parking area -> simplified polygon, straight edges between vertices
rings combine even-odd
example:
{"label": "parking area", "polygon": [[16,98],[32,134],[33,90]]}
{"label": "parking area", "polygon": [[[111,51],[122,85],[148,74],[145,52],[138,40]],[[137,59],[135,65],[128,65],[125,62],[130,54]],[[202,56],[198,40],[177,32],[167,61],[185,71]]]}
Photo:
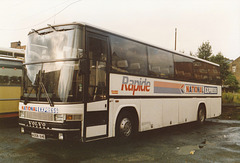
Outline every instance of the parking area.
{"label": "parking area", "polygon": [[64,142],[56,140],[40,140],[31,138],[30,135],[21,135],[15,121],[5,122],[1,121],[0,130],[0,162],[65,162],[141,162],[221,162],[240,162],[240,124],[236,123],[232,123],[207,122],[203,126],[199,126],[194,123],[175,126],[152,131],[148,132],[140,133],[135,139],[125,143],[118,142],[114,139],[109,139],[87,143],[73,142]]}

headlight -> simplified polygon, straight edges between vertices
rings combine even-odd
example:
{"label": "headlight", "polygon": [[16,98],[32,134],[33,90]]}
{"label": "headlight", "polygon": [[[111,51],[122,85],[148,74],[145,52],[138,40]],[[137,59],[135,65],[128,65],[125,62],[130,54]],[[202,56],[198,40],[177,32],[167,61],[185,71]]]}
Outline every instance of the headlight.
{"label": "headlight", "polygon": [[66,117],[62,114],[55,114],[54,117],[54,121],[64,121],[64,117]]}
{"label": "headlight", "polygon": [[19,111],[19,118],[24,118],[25,116],[25,112],[23,111]]}

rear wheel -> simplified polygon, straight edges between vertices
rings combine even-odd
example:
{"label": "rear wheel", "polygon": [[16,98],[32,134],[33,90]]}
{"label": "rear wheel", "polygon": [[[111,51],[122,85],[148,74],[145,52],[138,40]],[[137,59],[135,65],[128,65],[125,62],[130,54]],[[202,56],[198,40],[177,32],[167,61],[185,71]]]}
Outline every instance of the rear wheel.
{"label": "rear wheel", "polygon": [[203,124],[205,122],[206,118],[206,110],[204,106],[205,105],[200,105],[198,111],[198,122],[199,124]]}

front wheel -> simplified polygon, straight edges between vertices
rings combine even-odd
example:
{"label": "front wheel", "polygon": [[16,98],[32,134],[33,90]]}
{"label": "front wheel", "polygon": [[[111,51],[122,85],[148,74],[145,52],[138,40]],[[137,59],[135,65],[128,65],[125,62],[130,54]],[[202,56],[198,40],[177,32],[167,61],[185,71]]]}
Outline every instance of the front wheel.
{"label": "front wheel", "polygon": [[116,127],[116,134],[117,138],[121,139],[122,140],[128,140],[134,136],[136,132],[135,123],[134,125],[134,120],[131,115],[131,114],[127,112],[124,112],[120,114],[117,120]]}

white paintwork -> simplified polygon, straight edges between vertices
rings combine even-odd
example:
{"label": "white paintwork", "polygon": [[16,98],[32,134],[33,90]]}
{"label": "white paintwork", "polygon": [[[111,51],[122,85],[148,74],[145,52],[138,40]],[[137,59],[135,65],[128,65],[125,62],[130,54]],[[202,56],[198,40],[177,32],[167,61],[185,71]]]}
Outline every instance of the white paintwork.
{"label": "white paintwork", "polygon": [[107,125],[98,125],[100,126],[95,126],[87,127],[86,130],[86,137],[89,138],[99,136],[106,135],[107,127]]}
{"label": "white paintwork", "polygon": [[122,108],[129,106],[135,108],[138,114],[139,120],[139,131],[145,131],[163,127],[165,127],[195,121],[197,120],[198,108],[201,103],[205,104],[207,113],[207,118],[219,116],[221,113],[221,97],[217,98],[174,98],[176,99],[169,98],[163,99],[165,98],[157,99],[158,98],[150,99],[110,99],[109,112],[109,137],[115,136],[115,130],[116,120],[118,115]]}
{"label": "white paintwork", "polygon": [[221,109],[218,108],[221,108],[221,99],[219,98],[214,98],[216,99],[212,99],[211,106],[211,116],[215,117],[220,115],[221,113]]}
{"label": "white paintwork", "polygon": [[100,101],[88,103],[87,106],[87,110],[88,112],[95,111],[106,111],[107,109],[107,100],[103,100],[105,101]]}
{"label": "white paintwork", "polygon": [[108,136],[110,137],[114,137],[115,135],[115,130],[113,126],[115,126],[115,121],[114,117],[115,119],[114,114],[115,116],[114,107],[114,103],[115,105],[114,100],[115,99],[109,99],[109,121],[108,125],[110,126],[108,129]]}
{"label": "white paintwork", "polygon": [[178,100],[174,99],[165,99],[167,100],[163,100],[163,116],[162,120],[163,122],[163,126],[167,126],[171,125],[178,124]]}
{"label": "white paintwork", "polygon": [[159,128],[163,126],[162,122],[163,112],[162,106],[163,100],[155,99],[145,99],[141,100],[141,131],[145,131],[146,130]]}
{"label": "white paintwork", "polygon": [[[183,123],[187,122],[196,121],[197,119],[197,108],[196,110],[197,106],[198,108],[197,101],[199,101],[199,99],[193,98],[191,99],[184,99],[178,100],[179,115],[179,119],[178,123]],[[196,109],[193,109],[194,108]]]}

